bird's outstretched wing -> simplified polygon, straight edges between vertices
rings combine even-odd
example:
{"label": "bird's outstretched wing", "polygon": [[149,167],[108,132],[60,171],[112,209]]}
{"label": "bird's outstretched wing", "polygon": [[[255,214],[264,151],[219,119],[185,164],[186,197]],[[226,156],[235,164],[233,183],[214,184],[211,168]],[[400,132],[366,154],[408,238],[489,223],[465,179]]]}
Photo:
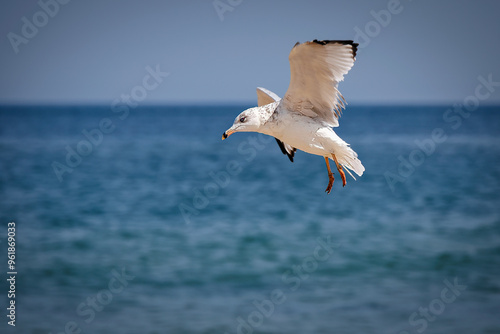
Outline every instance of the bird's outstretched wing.
{"label": "bird's outstretched wing", "polygon": [[[262,106],[270,103],[277,102],[281,100],[276,94],[264,88],[258,87],[257,88],[258,106]],[[294,154],[297,149],[283,142],[276,138],[275,138],[283,154],[287,155],[290,161],[293,162]]]}
{"label": "bird's outstretched wing", "polygon": [[291,75],[290,85],[282,101],[282,106],[291,111],[298,112],[310,117],[319,118],[332,127],[337,127],[341,111],[345,106],[345,100],[338,90],[338,84],[353,66],[355,59],[358,44],[350,40],[326,40],[322,41],[314,40],[303,44],[297,43],[292,49],[289,56]]}

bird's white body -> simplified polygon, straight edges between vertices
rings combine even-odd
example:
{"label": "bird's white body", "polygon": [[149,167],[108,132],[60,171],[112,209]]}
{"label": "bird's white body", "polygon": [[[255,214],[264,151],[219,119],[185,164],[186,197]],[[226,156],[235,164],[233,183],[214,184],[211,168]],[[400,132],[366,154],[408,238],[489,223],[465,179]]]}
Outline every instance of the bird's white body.
{"label": "bird's white body", "polygon": [[[332,129],[321,124],[306,116],[290,112],[286,110],[281,110],[278,117],[278,125],[273,130],[272,135],[292,146],[307,153],[323,156],[328,156],[332,153],[337,153],[336,147],[343,142],[335,133]],[[286,117],[279,117],[283,115]]]}
{"label": "bird's white body", "polygon": [[261,127],[260,132],[274,137],[291,146],[304,152],[332,159],[332,154],[336,155],[339,163],[361,176],[365,169],[357,157],[357,154],[349,146],[345,141],[341,139],[329,125],[324,123],[321,119],[312,118],[299,113],[289,111],[280,104],[275,102],[269,105],[258,107],[262,110],[261,114],[269,114],[268,109],[276,108],[275,110]]}

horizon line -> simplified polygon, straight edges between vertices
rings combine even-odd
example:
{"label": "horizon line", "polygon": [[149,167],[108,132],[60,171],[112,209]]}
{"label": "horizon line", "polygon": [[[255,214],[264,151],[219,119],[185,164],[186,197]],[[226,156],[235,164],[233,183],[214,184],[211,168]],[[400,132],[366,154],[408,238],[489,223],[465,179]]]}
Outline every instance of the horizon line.
{"label": "horizon line", "polygon": [[[77,107],[81,106],[104,107],[111,107],[111,103],[102,101],[0,101],[0,108],[9,107]],[[243,100],[239,101],[195,101],[191,102],[178,100],[180,101],[157,102],[146,102],[138,105],[134,108],[146,107],[191,106],[195,107],[200,106],[256,106],[258,101],[247,101]],[[379,106],[389,107],[394,106],[451,106],[461,102],[452,100],[448,101],[418,101],[410,100],[408,101],[393,101],[389,102],[375,101],[362,101],[347,103],[346,110],[349,106],[354,107]],[[483,101],[479,107],[484,106],[491,107],[500,106],[500,101]]]}

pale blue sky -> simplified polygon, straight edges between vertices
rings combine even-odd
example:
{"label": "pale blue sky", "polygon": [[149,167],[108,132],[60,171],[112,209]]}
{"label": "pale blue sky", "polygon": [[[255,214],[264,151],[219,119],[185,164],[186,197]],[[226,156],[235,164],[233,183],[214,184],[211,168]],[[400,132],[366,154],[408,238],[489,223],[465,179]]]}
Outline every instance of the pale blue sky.
{"label": "pale blue sky", "polygon": [[[251,102],[255,100],[255,88],[260,85],[283,95],[289,84],[288,53],[295,42],[315,39],[356,39],[362,44],[354,67],[339,87],[349,103],[453,103],[471,95],[478,84],[477,77],[492,75],[494,81],[500,81],[500,5],[500,1],[430,0],[400,0],[400,5],[392,8],[394,0],[372,1],[292,1],[220,0],[233,10],[224,12],[222,22],[212,1],[132,1],[128,0],[90,1],[70,1],[60,7],[53,17],[38,13],[42,9],[36,1],[4,1],[0,15],[0,69],[0,103],[100,103],[108,105],[142,83],[148,66],[170,73],[141,103],[218,103]],[[39,23],[38,33],[19,46],[17,55],[8,37],[10,32],[22,37],[23,17]],[[390,22],[377,23],[372,13],[389,8],[398,13],[391,14]],[[500,86],[486,102],[500,104]],[[368,43],[356,33],[356,27],[372,35]],[[48,4],[57,0],[41,0]]]}

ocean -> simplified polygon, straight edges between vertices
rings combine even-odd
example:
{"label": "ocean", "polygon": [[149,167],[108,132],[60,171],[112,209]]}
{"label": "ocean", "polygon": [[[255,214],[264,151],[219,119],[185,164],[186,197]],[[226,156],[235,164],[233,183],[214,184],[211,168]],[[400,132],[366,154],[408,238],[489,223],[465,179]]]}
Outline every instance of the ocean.
{"label": "ocean", "polygon": [[[206,333],[396,333],[500,333],[500,107],[488,106],[457,112],[450,106],[348,106],[336,131],[357,152],[367,172],[356,180],[349,177],[344,188],[337,172],[331,195],[324,192],[329,180],[323,158],[298,151],[292,164],[271,137],[250,133],[238,133],[221,142],[221,135],[247,105],[201,106],[146,106],[128,110],[113,110],[108,106],[0,106],[0,243],[2,262],[0,333]],[[15,267],[8,269],[8,255],[14,251]],[[8,250],[8,236],[14,236],[16,248]],[[8,307],[15,301],[14,323]]]}

